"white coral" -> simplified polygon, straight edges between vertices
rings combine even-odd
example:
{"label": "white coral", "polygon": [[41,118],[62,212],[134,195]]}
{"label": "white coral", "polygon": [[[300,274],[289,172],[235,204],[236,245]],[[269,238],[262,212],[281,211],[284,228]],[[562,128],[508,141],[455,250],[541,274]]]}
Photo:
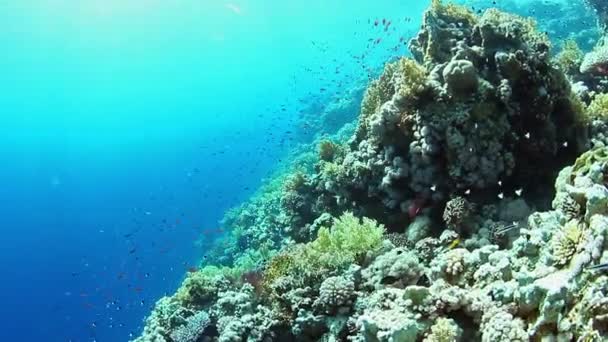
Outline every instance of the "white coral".
{"label": "white coral", "polygon": [[363,270],[362,275],[366,286],[378,289],[382,288],[386,285],[396,285],[405,286],[415,284],[423,272],[423,268],[418,259],[415,253],[404,248],[395,248],[388,252],[377,257],[370,266]]}
{"label": "white coral", "polygon": [[314,305],[327,313],[332,313],[344,306],[347,310],[351,305],[355,296],[355,283],[351,278],[342,276],[333,276],[335,277],[330,277],[324,280],[319,289],[319,298],[315,301]]}

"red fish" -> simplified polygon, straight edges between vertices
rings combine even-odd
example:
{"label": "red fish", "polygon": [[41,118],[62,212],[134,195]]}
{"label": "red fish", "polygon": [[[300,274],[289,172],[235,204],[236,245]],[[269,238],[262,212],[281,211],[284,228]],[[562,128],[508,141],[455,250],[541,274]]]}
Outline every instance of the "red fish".
{"label": "red fish", "polygon": [[411,220],[412,220],[420,213],[423,208],[426,201],[421,198],[417,198],[413,200],[408,208],[408,215]]}

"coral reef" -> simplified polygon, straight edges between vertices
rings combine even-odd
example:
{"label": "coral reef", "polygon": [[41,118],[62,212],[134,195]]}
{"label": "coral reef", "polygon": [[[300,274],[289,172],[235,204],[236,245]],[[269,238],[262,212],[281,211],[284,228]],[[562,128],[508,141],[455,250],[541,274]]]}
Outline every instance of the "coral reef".
{"label": "coral reef", "polygon": [[608,332],[608,278],[603,274],[608,258],[608,148],[602,147],[600,135],[587,135],[605,118],[603,94],[590,95],[589,107],[574,92],[565,73],[574,72],[581,56],[572,46],[566,46],[559,57],[552,59],[549,39],[537,30],[532,20],[490,9],[478,15],[463,7],[434,0],[425,14],[421,30],[409,45],[414,58],[402,58],[387,64],[379,78],[369,84],[363,99],[357,127],[350,134],[315,142],[291,169],[279,175],[250,201],[227,214],[223,225],[231,231],[221,246],[230,257],[215,256],[212,261],[231,266],[208,266],[189,274],[175,294],[158,300],[138,341],[427,341],[601,341]]}

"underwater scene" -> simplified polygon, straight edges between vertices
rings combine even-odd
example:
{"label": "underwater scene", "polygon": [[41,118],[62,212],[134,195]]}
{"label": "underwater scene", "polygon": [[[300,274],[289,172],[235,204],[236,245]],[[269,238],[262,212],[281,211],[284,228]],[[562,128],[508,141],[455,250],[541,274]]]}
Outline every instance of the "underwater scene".
{"label": "underwater scene", "polygon": [[497,342],[501,341],[580,342],[608,341],[608,2],[604,0],[290,0],[18,0],[0,3],[0,74],[2,78],[0,129],[2,247],[0,251],[0,341],[100,341],[162,342],[245,341]]}

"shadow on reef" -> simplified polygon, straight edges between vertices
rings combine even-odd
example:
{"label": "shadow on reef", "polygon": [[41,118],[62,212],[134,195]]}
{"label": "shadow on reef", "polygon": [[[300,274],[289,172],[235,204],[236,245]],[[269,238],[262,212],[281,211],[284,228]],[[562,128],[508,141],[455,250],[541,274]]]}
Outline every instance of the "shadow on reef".
{"label": "shadow on reef", "polygon": [[214,262],[188,275],[175,294],[159,300],[137,342],[254,341],[601,341],[608,330],[608,276],[602,273],[608,263],[605,240],[608,229],[608,95],[603,93],[601,68],[583,69],[585,56],[573,42],[566,42],[559,55],[551,56],[551,43],[532,20],[490,9],[479,16],[465,8],[435,0],[425,15],[420,33],[408,43],[413,55],[387,64],[379,78],[369,84],[364,96],[356,128],[318,142],[316,152],[305,151],[294,160],[293,168],[277,176],[251,200],[226,214],[223,224],[231,233],[208,258]]}

